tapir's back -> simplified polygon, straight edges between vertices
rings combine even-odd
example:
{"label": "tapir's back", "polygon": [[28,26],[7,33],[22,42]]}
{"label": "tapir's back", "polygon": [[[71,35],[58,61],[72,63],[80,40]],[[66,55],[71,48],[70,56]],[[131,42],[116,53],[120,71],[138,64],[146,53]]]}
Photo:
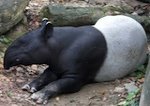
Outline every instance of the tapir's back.
{"label": "tapir's back", "polygon": [[102,32],[106,40],[107,44],[108,51],[107,56],[102,67],[101,68],[96,77],[96,81],[106,81],[113,80],[117,78],[120,78],[135,70],[137,66],[138,66],[143,63],[146,57],[147,42],[146,37],[144,30],[140,24],[134,20],[132,18],[120,15],[116,16],[107,16],[98,20],[96,24],[92,27],[94,27]]}

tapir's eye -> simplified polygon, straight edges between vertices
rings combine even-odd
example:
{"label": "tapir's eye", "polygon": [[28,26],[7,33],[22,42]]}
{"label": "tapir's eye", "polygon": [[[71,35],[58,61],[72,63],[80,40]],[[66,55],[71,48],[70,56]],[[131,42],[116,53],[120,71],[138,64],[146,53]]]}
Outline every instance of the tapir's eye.
{"label": "tapir's eye", "polygon": [[17,58],[16,61],[19,62],[21,60]]}

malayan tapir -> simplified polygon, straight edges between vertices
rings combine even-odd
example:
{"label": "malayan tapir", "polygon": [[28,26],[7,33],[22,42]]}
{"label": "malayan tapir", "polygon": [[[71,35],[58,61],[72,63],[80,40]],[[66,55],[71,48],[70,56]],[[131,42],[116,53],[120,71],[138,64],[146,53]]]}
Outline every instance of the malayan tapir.
{"label": "malayan tapir", "polygon": [[28,84],[24,85],[23,89],[33,93],[30,97],[38,103],[46,103],[48,99],[59,94],[66,93],[71,93],[79,91],[85,84],[93,82],[109,81],[121,78],[134,71],[139,65],[143,64],[146,58],[147,44],[147,40],[145,32],[142,26],[138,22],[131,18],[126,16],[120,15],[115,16],[106,16],[98,20],[95,25],[76,27],[55,27],[47,20],[49,19],[44,18],[41,25],[38,29],[29,32],[15,40],[8,48],[5,53],[4,60],[4,68],[8,69],[13,66],[22,65],[42,64],[46,64],[49,66],[39,77]]}

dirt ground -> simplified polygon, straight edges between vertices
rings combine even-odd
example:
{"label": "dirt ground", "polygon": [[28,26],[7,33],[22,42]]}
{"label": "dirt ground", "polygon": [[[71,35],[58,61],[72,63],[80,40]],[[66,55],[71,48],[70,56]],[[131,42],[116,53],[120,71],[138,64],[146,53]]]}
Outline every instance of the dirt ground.
{"label": "dirt ground", "polygon": [[[134,85],[140,89],[142,84],[144,80],[144,76],[138,79],[137,80],[137,76],[131,75],[127,77],[126,78],[117,80],[115,81],[99,83],[91,84],[87,85],[80,91],[76,93],[63,95],[50,99],[49,103],[45,106],[115,106],[119,105],[123,106],[120,103],[126,99],[127,94],[127,90],[124,84],[128,84],[133,82],[135,83]],[[40,106],[42,105],[37,104],[30,99],[30,93],[21,90],[21,87],[25,84],[29,82],[44,70],[46,66],[44,65],[38,66],[34,65],[27,67],[24,66],[18,67],[12,72],[8,73],[3,70],[3,66],[1,62],[0,64],[0,106]],[[134,0],[111,0],[111,3],[110,0],[80,0],[82,1],[74,0],[31,0],[29,4],[26,9],[28,11],[27,14],[29,17],[29,26],[33,27],[38,25],[38,22],[36,23],[35,17],[38,17],[39,10],[45,5],[49,4],[50,3],[65,3],[67,2],[72,4],[73,3],[78,5],[82,4],[83,5],[98,5],[105,4],[122,5],[122,4],[126,5],[130,5],[134,13],[134,7],[138,6],[138,5],[142,6],[146,5],[144,3],[140,3]],[[137,95],[138,100],[140,95]]]}
{"label": "dirt ground", "polygon": [[[81,89],[82,90],[76,93],[61,95],[57,97],[55,97],[51,99],[50,100],[46,106],[118,106],[116,105],[123,101],[124,101],[127,95],[127,92],[125,88],[125,84],[128,84],[132,82],[136,82],[135,85],[136,86],[139,88],[141,88],[141,83],[143,83],[143,77],[137,80],[136,77],[130,76],[126,77],[126,78],[114,81],[109,82],[97,83],[87,85]],[[18,67],[12,72],[8,73],[1,69],[0,74],[0,106],[40,106],[42,105],[38,105],[30,99],[30,93],[21,90],[21,87],[28,82],[29,82],[39,74],[42,72],[40,71],[45,69],[45,66],[39,66],[33,65],[30,67],[26,67],[24,66]],[[139,96],[140,95],[136,96],[139,97]]]}

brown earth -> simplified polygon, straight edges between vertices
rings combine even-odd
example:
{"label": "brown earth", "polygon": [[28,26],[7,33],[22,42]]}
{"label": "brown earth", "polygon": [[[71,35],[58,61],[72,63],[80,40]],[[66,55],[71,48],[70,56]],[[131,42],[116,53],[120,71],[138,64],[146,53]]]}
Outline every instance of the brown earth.
{"label": "brown earth", "polygon": [[[141,78],[137,80],[136,77],[134,77],[130,76],[123,79],[118,80],[109,82],[98,83],[92,84],[87,85],[81,89],[82,90],[76,93],[61,95],[57,97],[50,99],[49,103],[45,106],[115,106],[122,101],[124,101],[126,96],[127,96],[127,92],[124,86],[129,83],[133,82],[137,82],[136,83],[135,85],[140,88],[141,88],[141,83],[143,83],[143,78]],[[25,66],[17,67],[13,72],[7,73],[3,70],[1,68],[0,75],[0,106],[39,106],[31,100],[30,101],[30,96],[31,94],[25,91],[22,91],[21,88],[26,83],[31,81],[31,79],[35,78],[41,71],[45,69],[45,66],[39,66],[33,65],[30,67],[23,67]]]}

